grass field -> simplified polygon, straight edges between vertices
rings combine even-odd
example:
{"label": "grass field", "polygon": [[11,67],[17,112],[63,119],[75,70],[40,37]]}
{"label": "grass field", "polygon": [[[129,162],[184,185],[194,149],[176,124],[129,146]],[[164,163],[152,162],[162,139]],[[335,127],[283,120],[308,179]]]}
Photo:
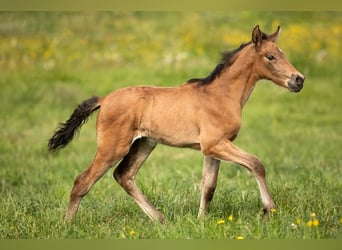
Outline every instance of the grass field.
{"label": "grass field", "polygon": [[[181,13],[175,12],[121,13],[0,13],[0,126],[0,238],[40,238],[171,239],[333,239],[342,239],[342,160],[341,156],[342,136],[342,98],[341,65],[342,13],[303,12],[289,13],[242,12],[238,13],[208,12]],[[58,122],[65,121],[78,103],[93,95],[105,95],[111,91],[126,86],[144,84],[170,86],[180,84],[189,78],[204,76],[215,67],[219,51],[235,49],[240,43],[249,41],[251,30],[257,23],[267,32],[274,31],[279,23],[282,27],[279,44],[296,68],[305,74],[306,80],[302,93],[294,94],[265,82],[260,82],[245,107],[243,115],[243,125],[235,144],[259,157],[266,167],[270,189],[277,207],[268,221],[262,220],[260,199],[255,179],[244,168],[228,163],[221,163],[218,186],[207,217],[203,221],[196,218],[199,204],[202,157],[199,152],[159,145],[139,173],[137,183],[147,196],[166,217],[166,226],[152,223],[114,180],[110,171],[100,180],[83,200],[75,221],[70,224],[63,221],[73,180],[91,161],[95,151],[95,116],[82,128],[80,135],[67,148],[56,154],[47,153],[47,142]]]}

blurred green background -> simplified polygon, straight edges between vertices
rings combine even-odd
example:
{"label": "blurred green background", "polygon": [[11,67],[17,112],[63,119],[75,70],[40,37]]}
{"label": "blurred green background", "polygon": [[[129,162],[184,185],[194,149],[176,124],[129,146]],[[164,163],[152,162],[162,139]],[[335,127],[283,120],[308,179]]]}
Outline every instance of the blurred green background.
{"label": "blurred green background", "polygon": [[[30,13],[0,13],[0,44],[1,48],[0,71],[33,68],[38,68],[49,70],[75,68],[86,70],[97,68],[109,68],[113,70],[124,67],[156,67],[160,69],[167,69],[171,67],[186,67],[195,68],[202,67],[216,61],[218,52],[235,48],[243,42],[249,41],[252,28],[257,24],[267,33],[273,32],[279,24],[282,28],[282,33],[278,43],[283,48],[295,64],[301,63],[309,71],[310,66],[317,65],[328,69],[341,62],[341,29],[342,18],[340,12],[238,12],[234,13],[224,12],[137,12],[65,13],[57,12]],[[311,70],[310,74],[316,74],[315,70]]]}

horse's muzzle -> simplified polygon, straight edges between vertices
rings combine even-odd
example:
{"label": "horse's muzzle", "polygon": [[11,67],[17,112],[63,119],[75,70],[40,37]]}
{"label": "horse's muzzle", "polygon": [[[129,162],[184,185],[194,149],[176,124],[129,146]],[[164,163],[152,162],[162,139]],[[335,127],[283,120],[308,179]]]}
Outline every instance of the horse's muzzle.
{"label": "horse's muzzle", "polygon": [[292,74],[290,80],[287,82],[289,90],[293,92],[298,92],[303,88],[304,80],[304,76],[303,76],[299,74]]}

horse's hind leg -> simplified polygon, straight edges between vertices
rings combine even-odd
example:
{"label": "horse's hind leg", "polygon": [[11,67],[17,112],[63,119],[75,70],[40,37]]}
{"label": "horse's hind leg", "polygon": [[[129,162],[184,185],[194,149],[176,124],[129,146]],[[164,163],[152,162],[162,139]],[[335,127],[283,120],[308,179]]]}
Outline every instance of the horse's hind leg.
{"label": "horse's hind leg", "polygon": [[66,218],[67,221],[71,221],[74,216],[77,212],[80,203],[82,199],[90,190],[95,183],[106,173],[109,168],[117,163],[121,159],[126,155],[129,150],[130,142],[128,142],[122,145],[115,145],[115,147],[113,142],[106,145],[102,145],[98,146],[97,152],[93,161],[88,168],[79,175],[75,180],[73,188],[70,195],[70,200]]}
{"label": "horse's hind leg", "polygon": [[135,141],[131,147],[129,152],[120,163],[118,167],[114,170],[114,178],[135,201],[148,216],[153,220],[163,222],[164,218],[163,216],[144,195],[136,185],[135,180],[137,174],[141,166],[156,146],[156,142],[148,138],[143,138]]}
{"label": "horse's hind leg", "polygon": [[89,192],[92,187],[107,171],[113,164],[102,160],[100,156],[96,155],[95,159],[93,161],[88,168],[79,175],[75,180],[73,188],[70,195],[70,200],[66,218],[67,221],[71,221],[74,216],[77,212],[80,203],[83,197]]}

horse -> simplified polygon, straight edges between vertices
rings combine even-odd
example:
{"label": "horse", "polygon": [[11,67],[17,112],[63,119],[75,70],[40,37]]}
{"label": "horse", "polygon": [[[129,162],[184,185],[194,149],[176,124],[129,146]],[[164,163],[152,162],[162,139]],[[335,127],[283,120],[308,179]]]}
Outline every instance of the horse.
{"label": "horse", "polygon": [[203,218],[207,213],[216,188],[218,173],[221,161],[233,162],[244,167],[254,175],[259,188],[262,204],[262,209],[265,215],[269,214],[275,206],[267,185],[265,168],[257,157],[241,149],[232,143],[237,136],[241,126],[241,116],[242,110],[257,82],[262,79],[266,79],[293,92],[300,92],[303,87],[304,77],[288,60],[283,52],[276,44],[280,29],[280,25],[275,32],[269,35],[263,32],[257,24],[252,31],[251,41],[243,44],[233,51],[222,53],[222,58],[214,69],[207,77],[191,79],[180,85],[173,87],[139,86],[122,88],[102,97],[94,96],[78,105],[67,121],[59,125],[48,143],[48,149],[53,152],[65,147],[73,138],[77,132],[95,110],[99,110],[96,121],[97,147],[95,156],[88,168],[78,175],[74,182],[66,215],[66,220],[70,222],[76,214],[82,198],[87,194],[95,183],[113,166],[119,163],[113,174],[114,178],[145,213],[151,220],[163,223],[164,217],[145,196],[137,186],[135,180],[139,169],[158,143],[176,147],[190,148],[200,151],[204,156],[201,185],[201,196],[198,217]]}

